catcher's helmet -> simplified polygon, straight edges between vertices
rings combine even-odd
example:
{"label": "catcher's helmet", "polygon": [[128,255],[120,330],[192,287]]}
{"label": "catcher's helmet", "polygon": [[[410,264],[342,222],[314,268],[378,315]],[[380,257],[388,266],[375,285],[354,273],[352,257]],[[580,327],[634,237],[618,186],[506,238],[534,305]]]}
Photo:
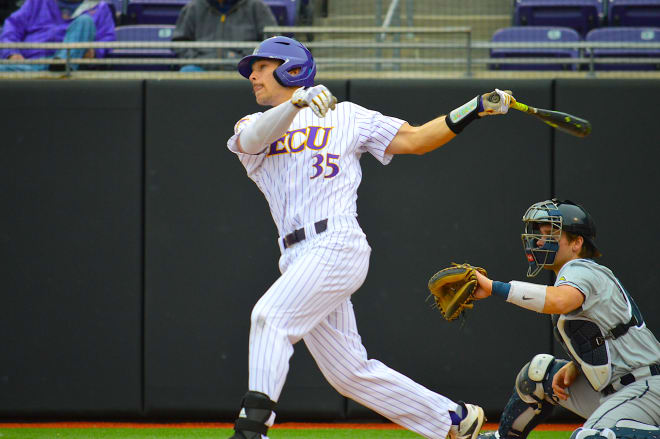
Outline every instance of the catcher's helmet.
{"label": "catcher's helmet", "polygon": [[[592,218],[586,210],[581,206],[568,200],[561,201],[557,199],[552,199],[533,204],[523,215],[524,231],[521,236],[525,253],[529,265],[527,276],[532,277],[537,275],[543,267],[553,265],[559,246],[559,240],[563,231],[579,235],[597,252],[597,248],[594,242],[596,234],[596,227]],[[551,224],[551,231],[544,234],[540,231],[540,224]],[[540,239],[545,243],[540,248],[537,244]]]}
{"label": "catcher's helmet", "polygon": [[[282,85],[287,87],[308,86],[313,86],[316,72],[316,66],[311,52],[301,43],[291,38],[280,36],[276,36],[265,40],[255,49],[252,55],[246,56],[239,61],[238,66],[239,73],[247,79],[252,72],[252,64],[259,59],[276,59],[284,61],[281,65],[275,69],[274,74],[277,81]],[[300,68],[300,72],[296,75],[292,75],[288,72],[296,68]]]}

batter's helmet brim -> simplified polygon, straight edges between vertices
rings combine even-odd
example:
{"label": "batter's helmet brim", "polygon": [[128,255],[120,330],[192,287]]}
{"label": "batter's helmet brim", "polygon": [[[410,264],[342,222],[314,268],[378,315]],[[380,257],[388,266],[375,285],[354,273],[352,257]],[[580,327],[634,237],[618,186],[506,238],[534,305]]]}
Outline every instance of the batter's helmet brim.
{"label": "batter's helmet brim", "polygon": [[239,61],[238,66],[238,70],[241,75],[248,80],[252,72],[252,66],[257,60],[267,59],[279,61],[281,63],[286,62],[279,57],[275,56],[270,56],[261,54],[259,55],[250,55],[246,56]]}

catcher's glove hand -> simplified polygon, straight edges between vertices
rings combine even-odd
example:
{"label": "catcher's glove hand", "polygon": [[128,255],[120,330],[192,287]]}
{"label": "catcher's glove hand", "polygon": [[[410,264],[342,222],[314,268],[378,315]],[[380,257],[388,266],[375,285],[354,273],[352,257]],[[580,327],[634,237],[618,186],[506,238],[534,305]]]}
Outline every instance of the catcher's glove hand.
{"label": "catcher's glove hand", "polygon": [[431,277],[428,283],[428,287],[433,297],[438,308],[447,321],[451,321],[457,318],[465,309],[473,307],[474,293],[478,286],[477,278],[475,272],[478,270],[482,275],[487,275],[486,269],[472,266],[468,264],[460,264],[452,263],[452,266],[441,270]]}

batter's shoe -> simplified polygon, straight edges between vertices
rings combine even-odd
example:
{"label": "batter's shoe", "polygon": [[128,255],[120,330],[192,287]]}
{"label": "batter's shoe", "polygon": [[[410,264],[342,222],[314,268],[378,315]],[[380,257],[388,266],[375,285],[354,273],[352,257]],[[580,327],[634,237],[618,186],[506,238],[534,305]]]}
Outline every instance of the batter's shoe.
{"label": "batter's shoe", "polygon": [[449,438],[452,439],[478,439],[477,438],[485,420],[483,409],[476,405],[459,403],[467,409],[467,414],[463,420],[457,425],[452,425],[449,432]]}

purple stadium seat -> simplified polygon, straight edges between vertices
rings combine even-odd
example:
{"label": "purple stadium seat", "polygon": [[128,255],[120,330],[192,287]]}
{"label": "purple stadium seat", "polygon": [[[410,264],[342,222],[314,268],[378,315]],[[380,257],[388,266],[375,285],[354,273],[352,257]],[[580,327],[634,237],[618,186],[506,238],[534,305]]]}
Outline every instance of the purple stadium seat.
{"label": "purple stadium seat", "polygon": [[519,25],[544,26],[560,26],[573,28],[583,36],[590,30],[598,26],[604,17],[604,11],[603,0],[516,0],[514,12],[514,24]]}
{"label": "purple stadium seat", "polygon": [[284,26],[293,26],[297,24],[298,6],[298,0],[263,0],[271,9],[279,25]]}
{"label": "purple stadium seat", "polygon": [[[130,42],[134,41],[147,42],[167,42],[171,40],[175,25],[128,25],[115,28],[116,40],[122,42]],[[111,58],[176,58],[175,54],[171,49],[165,48],[160,49],[156,48],[133,48],[129,49],[111,49],[106,57]],[[132,64],[128,65],[118,64],[113,67],[118,70],[170,70],[172,66],[164,64],[144,65]]]}
{"label": "purple stadium seat", "polygon": [[[591,42],[611,42],[660,43],[660,28],[630,27],[608,27],[593,30],[587,34],[586,41]],[[615,58],[620,57],[631,57],[640,58],[649,57],[660,58],[660,49],[628,48],[597,48],[592,50],[594,58],[601,57]],[[660,70],[660,64],[656,63],[624,64],[600,64],[596,63],[593,67],[597,70]]]}
{"label": "purple stadium seat", "polygon": [[[516,26],[497,30],[490,41],[495,43],[514,42],[538,42],[540,47],[528,48],[494,48],[490,50],[490,58],[565,58],[572,59],[579,57],[579,50],[572,48],[553,48],[543,47],[543,43],[572,42],[579,42],[582,37],[573,29],[566,27],[529,26]],[[487,67],[493,70],[577,70],[577,64],[568,62],[564,64],[546,64],[536,63],[508,64],[495,62]]]}
{"label": "purple stadium seat", "polygon": [[610,25],[623,26],[660,26],[660,0],[609,0],[608,13],[608,21]]}
{"label": "purple stadium seat", "polygon": [[131,24],[175,24],[177,20],[179,13],[182,8],[189,0],[129,0],[127,7],[127,22]]}

